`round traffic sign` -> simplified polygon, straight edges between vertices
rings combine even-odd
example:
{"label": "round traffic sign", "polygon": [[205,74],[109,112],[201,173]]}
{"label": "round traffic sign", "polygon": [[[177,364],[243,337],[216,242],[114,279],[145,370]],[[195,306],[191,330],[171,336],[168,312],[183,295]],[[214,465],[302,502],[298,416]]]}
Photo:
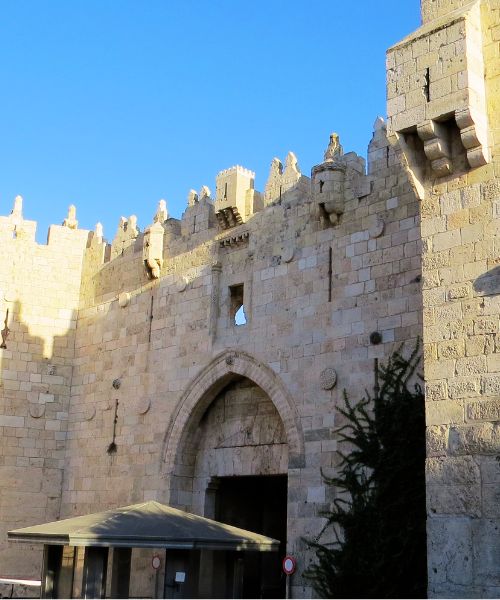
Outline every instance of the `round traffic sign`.
{"label": "round traffic sign", "polygon": [[159,556],[158,555],[154,555],[152,558],[152,566],[154,569],[158,569],[161,565],[161,560]]}
{"label": "round traffic sign", "polygon": [[282,565],[283,566],[283,570],[286,575],[290,575],[294,573],[296,569],[296,559],[291,556],[288,555],[284,557]]}

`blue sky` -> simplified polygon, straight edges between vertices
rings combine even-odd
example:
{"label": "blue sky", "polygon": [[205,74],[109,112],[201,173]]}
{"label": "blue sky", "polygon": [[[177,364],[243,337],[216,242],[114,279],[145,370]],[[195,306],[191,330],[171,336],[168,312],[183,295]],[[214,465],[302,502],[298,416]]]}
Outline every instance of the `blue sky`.
{"label": "blue sky", "polygon": [[44,244],[49,223],[62,223],[70,203],[76,204],[80,227],[92,229],[101,220],[107,240],[113,239],[121,215],[137,214],[141,230],[151,223],[159,198],[166,198],[170,215],[181,217],[189,189],[208,185],[214,192],[216,172],[238,163],[257,172],[256,189],[263,190],[273,156],[284,159],[289,150],[296,152],[302,172],[309,175],[311,167],[321,161],[330,131],[338,131],[344,148],[365,155],[376,115],[385,116],[385,49],[420,26],[419,0],[358,0],[357,4],[337,1],[257,0],[249,3],[225,0],[17,0],[3,3],[0,25],[0,53],[2,60],[2,109],[0,113],[0,214],[9,214],[15,194],[24,196],[24,217],[39,221],[37,239]]}

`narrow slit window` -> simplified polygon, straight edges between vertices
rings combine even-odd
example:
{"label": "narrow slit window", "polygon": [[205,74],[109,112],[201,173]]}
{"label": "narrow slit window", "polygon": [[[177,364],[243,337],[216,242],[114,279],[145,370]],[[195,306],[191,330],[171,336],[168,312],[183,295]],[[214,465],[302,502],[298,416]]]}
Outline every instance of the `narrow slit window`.
{"label": "narrow slit window", "polygon": [[423,89],[426,100],[428,103],[430,100],[430,70],[431,69],[427,68],[424,77],[424,87]]}
{"label": "narrow slit window", "polygon": [[230,295],[230,317],[232,324],[237,325],[245,325],[247,321],[244,306],[244,284],[239,284],[229,287]]}

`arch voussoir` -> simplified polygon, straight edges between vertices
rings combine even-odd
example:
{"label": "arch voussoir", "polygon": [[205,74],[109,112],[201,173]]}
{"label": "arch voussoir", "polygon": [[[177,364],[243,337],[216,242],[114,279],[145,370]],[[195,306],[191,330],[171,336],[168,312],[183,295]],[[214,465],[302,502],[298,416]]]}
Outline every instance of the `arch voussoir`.
{"label": "arch voussoir", "polygon": [[184,441],[193,422],[198,420],[217,394],[234,375],[246,377],[260,387],[268,396],[274,405],[284,425],[290,455],[296,464],[297,458],[304,455],[304,440],[299,418],[294,402],[283,382],[272,369],[251,355],[241,351],[226,350],[214,358],[207,366],[200,371],[188,385],[179,400],[174,410],[164,439],[161,470],[164,474],[174,475],[181,465]]}

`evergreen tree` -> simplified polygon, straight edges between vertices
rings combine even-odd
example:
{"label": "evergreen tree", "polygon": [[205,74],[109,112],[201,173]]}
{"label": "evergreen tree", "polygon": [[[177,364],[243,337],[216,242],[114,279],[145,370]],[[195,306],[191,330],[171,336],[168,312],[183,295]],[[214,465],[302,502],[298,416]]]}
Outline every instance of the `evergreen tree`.
{"label": "evergreen tree", "polygon": [[425,420],[424,407],[424,395],[419,384],[411,385],[420,360],[418,346],[407,361],[398,350],[391,356],[386,366],[375,366],[375,384],[373,396],[368,393],[361,401],[353,406],[344,390],[345,407],[337,409],[348,422],[337,430],[342,449],[338,476],[330,479],[324,478],[327,484],[334,487],[336,496],[331,510],[324,515],[328,521],[322,533],[333,534],[334,543],[321,543],[321,538],[307,543],[316,550],[317,562],[307,569],[305,576],[311,580],[315,591],[323,598],[423,598],[426,594]]}

